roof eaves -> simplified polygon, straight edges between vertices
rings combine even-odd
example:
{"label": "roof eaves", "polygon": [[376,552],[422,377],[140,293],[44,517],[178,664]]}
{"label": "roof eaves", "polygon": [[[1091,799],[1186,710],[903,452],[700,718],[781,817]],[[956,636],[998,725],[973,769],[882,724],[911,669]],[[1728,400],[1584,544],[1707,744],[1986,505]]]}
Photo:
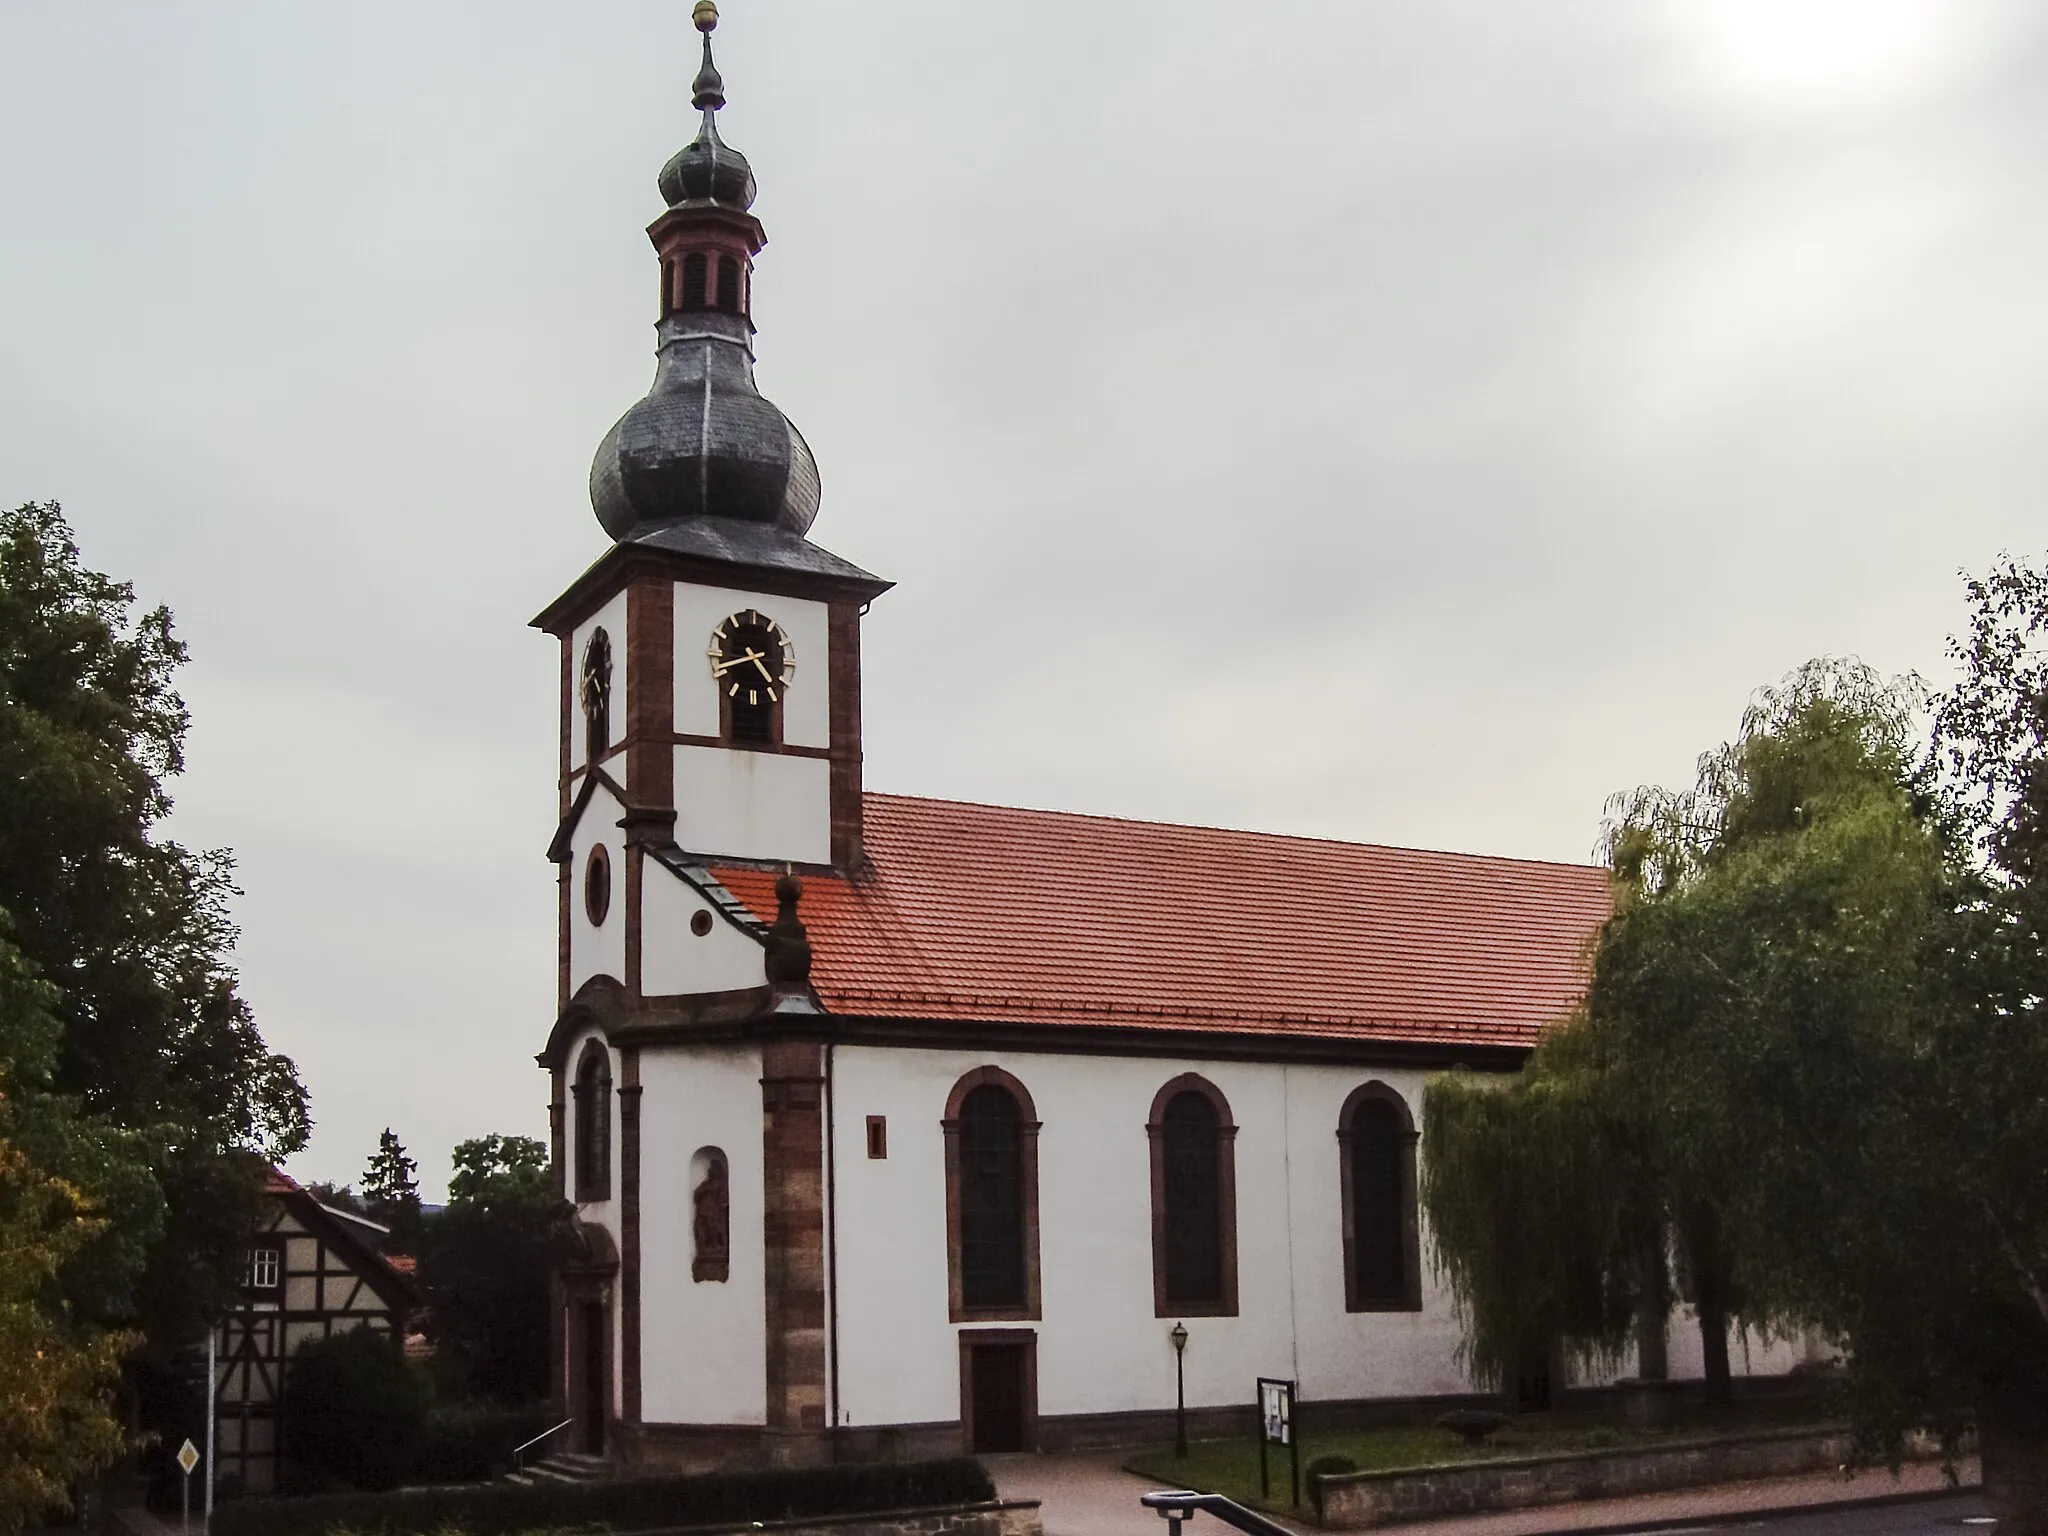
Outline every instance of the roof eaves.
{"label": "roof eaves", "polygon": [[657,861],[703,897],[722,918],[754,940],[766,944],[769,928],[704,865],[695,861],[676,844],[672,842],[651,848],[649,852]]}

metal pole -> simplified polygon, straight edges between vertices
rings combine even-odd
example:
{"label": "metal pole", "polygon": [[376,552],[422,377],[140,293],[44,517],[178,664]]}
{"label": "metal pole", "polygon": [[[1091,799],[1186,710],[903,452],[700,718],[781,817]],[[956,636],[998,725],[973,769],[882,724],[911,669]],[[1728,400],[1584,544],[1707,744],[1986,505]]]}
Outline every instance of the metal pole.
{"label": "metal pole", "polygon": [[1184,1351],[1176,1350],[1177,1396],[1175,1458],[1185,1458],[1188,1452],[1185,1410]]}
{"label": "metal pole", "polygon": [[181,1536],[189,1536],[190,1496],[190,1471],[186,1470],[183,1474],[181,1485]]}
{"label": "metal pole", "polygon": [[204,1465],[206,1474],[203,1490],[203,1527],[210,1532],[211,1517],[214,1511],[215,1481],[217,1361],[217,1325],[209,1324],[207,1343],[207,1378],[205,1398],[206,1408]]}
{"label": "metal pole", "polygon": [[1289,1385],[1288,1407],[1292,1486],[1292,1505],[1299,1508],[1301,1501],[1300,1432],[1298,1386],[1298,1380]]}

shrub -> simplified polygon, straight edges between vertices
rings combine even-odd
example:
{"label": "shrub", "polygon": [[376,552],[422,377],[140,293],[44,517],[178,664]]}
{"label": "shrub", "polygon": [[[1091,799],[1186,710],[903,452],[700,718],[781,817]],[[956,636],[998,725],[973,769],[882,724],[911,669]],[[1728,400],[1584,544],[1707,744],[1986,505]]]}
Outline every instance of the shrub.
{"label": "shrub", "polygon": [[427,1412],[428,1387],[422,1375],[406,1363],[398,1340],[385,1332],[359,1327],[304,1343],[293,1356],[284,1398],[285,1456],[304,1467],[370,1490],[391,1488],[404,1479]]}
{"label": "shrub", "polygon": [[673,1479],[531,1487],[507,1483],[285,1500],[244,1500],[218,1508],[211,1536],[318,1536],[340,1528],[359,1536],[428,1536],[455,1527],[472,1536],[504,1536],[535,1530],[603,1526],[615,1532],[643,1532],[691,1525],[738,1524],[987,1502],[995,1496],[987,1471],[970,1458],[936,1462],[728,1473]]}
{"label": "shrub", "polygon": [[548,1404],[515,1407],[470,1403],[437,1404],[429,1411],[403,1477],[407,1483],[479,1482],[510,1469],[512,1450],[558,1421]]}

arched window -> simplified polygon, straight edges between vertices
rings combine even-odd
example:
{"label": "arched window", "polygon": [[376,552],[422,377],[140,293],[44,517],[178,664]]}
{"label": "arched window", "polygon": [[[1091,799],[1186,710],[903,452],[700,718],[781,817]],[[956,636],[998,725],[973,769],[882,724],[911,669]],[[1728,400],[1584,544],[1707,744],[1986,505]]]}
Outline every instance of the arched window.
{"label": "arched window", "polygon": [[660,264],[660,279],[659,318],[665,319],[674,309],[674,284],[675,272],[674,263],[670,260],[663,260]]}
{"label": "arched window", "polygon": [[708,258],[703,252],[694,252],[685,256],[682,269],[682,290],[679,308],[685,311],[704,310],[707,306]]}
{"label": "arched window", "polygon": [[718,262],[716,299],[717,309],[732,312],[739,312],[741,308],[741,271],[739,262],[732,256],[722,256]]}
{"label": "arched window", "polygon": [[1155,1315],[1235,1315],[1237,1307],[1233,1145],[1235,1133],[1226,1099],[1213,1084],[1193,1073],[1169,1081],[1155,1097],[1146,1129],[1151,1148]]}
{"label": "arched window", "polygon": [[1417,1138],[1407,1106],[1395,1091],[1376,1081],[1353,1091],[1342,1110],[1338,1135],[1340,1141],[1346,1304],[1349,1311],[1420,1310],[1421,1302],[1414,1149]]}
{"label": "arched window", "polygon": [[610,1198],[610,1105],[612,1086],[609,1052],[600,1042],[591,1041],[580,1058],[573,1090],[575,1114],[574,1158],[575,1162],[575,1197],[578,1202],[600,1201]]}
{"label": "arched window", "polygon": [[949,1099],[945,1118],[950,1311],[954,1320],[1035,1319],[1039,1310],[1037,1179],[1037,1123],[1030,1096],[1021,1083],[996,1067],[983,1067],[961,1079]]}

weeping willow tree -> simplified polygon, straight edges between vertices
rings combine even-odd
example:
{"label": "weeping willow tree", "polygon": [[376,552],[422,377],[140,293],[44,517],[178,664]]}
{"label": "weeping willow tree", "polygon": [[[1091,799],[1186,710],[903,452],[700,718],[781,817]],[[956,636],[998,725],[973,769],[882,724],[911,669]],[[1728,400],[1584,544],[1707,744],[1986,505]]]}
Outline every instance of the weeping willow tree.
{"label": "weeping willow tree", "polygon": [[1462,1073],[1433,1080],[1425,1093],[1421,1191],[1438,1265],[1457,1298],[1466,1324],[1465,1360],[1474,1377],[1489,1386],[1507,1386],[1561,1342],[1583,1361],[1619,1362],[1647,1312],[1655,1315],[1660,1345],[1662,1321],[1670,1303],[1663,1216],[1645,1141],[1635,1126],[1606,1102],[1602,1075],[1581,1060],[1591,1043],[1581,1020],[1549,1040],[1520,1080],[1504,1088]]}
{"label": "weeping willow tree", "polygon": [[[1909,748],[1922,697],[1915,681],[1887,682],[1856,662],[1816,661],[1755,698],[1735,740],[1702,756],[1693,788],[1644,789],[1611,800],[1602,849],[1615,877],[1615,911],[1597,941],[1586,1003],[1544,1040],[1519,1078],[1503,1087],[1457,1074],[1434,1080],[1425,1094],[1422,1187],[1436,1257],[1464,1316],[1466,1361],[1476,1378],[1497,1385],[1559,1343],[1584,1363],[1619,1364],[1634,1345],[1641,1375],[1662,1376],[1665,1322],[1680,1293],[1695,1307],[1709,1395],[1728,1395],[1730,1326],[1802,1324],[1813,1315],[1786,1287],[1756,1289],[1755,1273],[1782,1274],[1777,1246],[1758,1253],[1755,1191],[1800,1132],[1796,1102],[1776,1126],[1743,1123],[1755,1105],[1741,1063],[1765,1041],[1788,1052],[1782,1080],[1802,1083],[1831,1065],[1804,1038],[1844,1000],[1886,1016],[1910,1005],[1896,965],[1877,998],[1870,991],[1872,911],[1902,964],[1930,925],[1929,876],[1941,863],[1914,787],[1925,765]],[[1886,836],[1856,842],[1875,816]]]}

